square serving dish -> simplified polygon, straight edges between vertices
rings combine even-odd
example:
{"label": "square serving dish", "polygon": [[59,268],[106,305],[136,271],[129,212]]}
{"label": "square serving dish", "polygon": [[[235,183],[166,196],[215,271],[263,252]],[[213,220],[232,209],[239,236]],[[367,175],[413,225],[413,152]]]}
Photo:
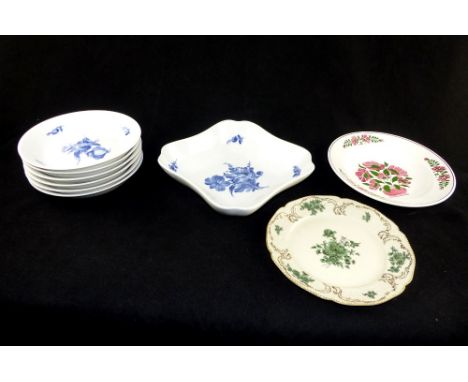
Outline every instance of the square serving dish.
{"label": "square serving dish", "polygon": [[193,189],[212,207],[217,211],[224,214],[245,216],[255,212],[276,194],[302,181],[314,171],[311,153],[304,148],[276,137],[254,123],[247,121],[224,120],[194,136],[167,144],[162,147],[158,162],[162,169],[173,178]]}

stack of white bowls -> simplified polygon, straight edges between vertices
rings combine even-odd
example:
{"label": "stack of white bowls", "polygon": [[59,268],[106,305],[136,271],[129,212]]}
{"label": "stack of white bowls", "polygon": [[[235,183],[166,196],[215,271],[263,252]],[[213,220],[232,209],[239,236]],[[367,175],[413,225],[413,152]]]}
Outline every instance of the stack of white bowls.
{"label": "stack of white bowls", "polygon": [[133,119],[120,113],[96,110],[71,113],[58,116],[45,121],[33,127],[22,136],[18,145],[18,152],[23,162],[23,166],[27,179],[34,188],[46,194],[63,197],[87,197],[106,193],[116,188],[132,176],[138,169],[143,161],[143,157],[140,125]]}

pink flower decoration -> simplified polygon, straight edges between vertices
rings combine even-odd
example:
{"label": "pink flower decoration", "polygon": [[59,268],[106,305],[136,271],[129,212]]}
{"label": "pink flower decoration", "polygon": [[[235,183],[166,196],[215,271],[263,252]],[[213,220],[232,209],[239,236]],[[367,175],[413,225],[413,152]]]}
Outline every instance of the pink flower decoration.
{"label": "pink flower decoration", "polygon": [[351,139],[352,144],[355,145],[358,143],[358,138],[355,136],[354,135]]}
{"label": "pink flower decoration", "polygon": [[368,179],[363,175],[369,172],[368,171],[367,169],[359,168],[357,172],[355,173],[358,178],[362,181],[366,181]]}
{"label": "pink flower decoration", "polygon": [[393,188],[389,191],[390,192],[383,190],[384,194],[388,195],[389,196],[400,196],[406,194],[407,192],[406,188],[403,187],[399,189]]}
{"label": "pink flower decoration", "polygon": [[378,174],[378,178],[381,179],[385,179],[389,178],[389,176],[384,174],[385,173],[381,172]]}
{"label": "pink flower decoration", "polygon": [[440,175],[438,178],[439,181],[448,181],[450,178],[450,176],[446,174],[444,175]]}
{"label": "pink flower decoration", "polygon": [[398,180],[401,184],[409,184],[411,183],[410,180],[405,177],[399,177]]}
{"label": "pink flower decoration", "polygon": [[389,165],[386,161],[383,164],[376,161],[368,161],[358,165],[359,167],[355,174],[368,188],[370,190],[383,192],[386,195],[391,197],[404,195],[408,193],[407,187],[411,184],[411,179],[405,170],[397,166]]}
{"label": "pink flower decoration", "polygon": [[447,169],[443,166],[436,166],[431,169],[436,172],[441,172],[446,170]]}
{"label": "pink flower decoration", "polygon": [[362,138],[366,143],[370,142],[370,137],[368,135],[364,134],[363,136],[362,134]]}
{"label": "pink flower decoration", "polygon": [[383,169],[385,167],[384,164],[381,164],[377,162],[373,161],[366,161],[368,162],[364,162],[362,165],[368,168],[371,168],[373,166],[377,166],[380,168],[378,169]]}
{"label": "pink flower decoration", "polygon": [[391,164],[388,168],[389,170],[393,170],[399,173],[398,174],[398,175],[404,177],[408,176],[408,173],[404,170],[399,167],[392,165]]}
{"label": "pink flower decoration", "polygon": [[369,182],[369,188],[373,190],[378,189],[379,187],[379,183],[376,182],[375,179],[371,179]]}

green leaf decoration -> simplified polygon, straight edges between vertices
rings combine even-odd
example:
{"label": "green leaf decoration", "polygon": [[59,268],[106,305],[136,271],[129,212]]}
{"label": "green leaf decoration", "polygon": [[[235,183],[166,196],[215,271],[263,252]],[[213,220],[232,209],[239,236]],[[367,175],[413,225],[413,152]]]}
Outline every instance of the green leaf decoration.
{"label": "green leaf decoration", "polygon": [[388,270],[389,272],[396,273],[400,272],[401,267],[403,266],[406,261],[410,259],[410,257],[407,253],[403,251],[399,251],[394,247],[392,245],[390,253],[388,255],[391,266]]}
{"label": "green leaf decoration", "polygon": [[361,135],[353,136],[350,138],[345,140],[343,144],[343,148],[345,148],[353,146],[366,144],[370,143],[374,143],[383,142],[383,140],[376,136],[363,134]]}
{"label": "green leaf decoration", "polygon": [[374,299],[376,297],[377,293],[374,291],[369,291],[365,293],[363,293],[363,295],[368,297],[372,299]]}
{"label": "green leaf decoration", "polygon": [[[374,191],[378,190],[378,191],[383,192],[390,197],[402,195],[405,195],[411,184],[411,177],[407,176],[406,172],[402,169],[401,171],[403,175],[399,174],[399,170],[391,167],[388,162],[381,163],[370,161],[372,162],[363,162],[368,164],[366,166],[363,164],[358,164],[359,168],[355,175],[358,177],[362,184],[366,185],[369,188]],[[438,179],[441,183],[447,181],[444,175]],[[400,192],[394,192],[398,190]]]}
{"label": "green leaf decoration", "polygon": [[450,175],[450,174],[444,166],[440,166],[440,162],[426,158],[425,159],[431,167],[431,169],[435,177],[437,178],[440,190],[444,189],[445,187],[449,185]]}
{"label": "green leaf decoration", "polygon": [[322,212],[325,208],[320,200],[311,200],[313,201],[305,202],[301,205],[300,209],[303,210],[305,209],[309,211],[311,215],[316,215],[318,211],[319,212]]}
{"label": "green leaf decoration", "polygon": [[363,220],[367,222],[369,222],[371,217],[370,213],[366,211],[362,217]]}
{"label": "green leaf decoration", "polygon": [[298,270],[294,269],[288,264],[287,265],[287,270],[296,278],[308,286],[310,286],[309,284],[310,282],[314,282],[314,279],[313,279],[305,272],[304,271],[300,272]]}
{"label": "green leaf decoration", "polygon": [[328,239],[311,247],[317,255],[322,255],[321,262],[325,264],[349,269],[351,265],[355,264],[354,256],[359,256],[359,253],[353,249],[356,248],[360,245],[360,243],[341,237],[339,242],[336,237],[336,231],[329,229],[325,229],[322,236]]}
{"label": "green leaf decoration", "polygon": [[335,237],[336,231],[331,230],[329,229],[325,229],[323,235],[323,236],[328,237],[335,239]]}
{"label": "green leaf decoration", "polygon": [[283,228],[278,225],[275,225],[275,230],[278,236],[280,234],[283,229]]}

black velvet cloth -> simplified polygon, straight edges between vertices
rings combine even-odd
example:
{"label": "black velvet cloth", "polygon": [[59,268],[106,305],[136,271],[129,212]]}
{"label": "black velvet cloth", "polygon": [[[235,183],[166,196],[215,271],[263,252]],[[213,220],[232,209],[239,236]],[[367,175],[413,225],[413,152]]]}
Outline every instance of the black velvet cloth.
{"label": "black velvet cloth", "polygon": [[[2,344],[463,344],[468,344],[468,242],[467,217],[468,157],[468,38],[456,37],[1,37],[0,42],[0,113],[2,186],[0,190],[0,321]],[[316,297],[290,283],[273,264],[265,245],[266,224],[277,209],[291,200],[316,193],[350,198],[376,208],[395,222],[408,237],[417,258],[414,280],[402,295],[383,305],[372,307],[345,307]],[[277,136],[310,149],[317,170],[303,182],[277,195],[250,217],[234,217],[217,214],[196,193],[164,174],[156,160],[163,144],[198,133],[223,119],[251,120]],[[70,200],[44,195],[28,186],[16,148],[20,136],[33,125],[54,115],[86,109],[112,109],[132,116],[141,124],[145,159],[138,173],[117,190],[96,198]],[[389,206],[360,195],[337,178],[327,162],[327,147],[338,135],[357,130],[375,130],[398,134],[426,145],[446,159],[457,175],[457,190],[449,200],[436,206],[418,209]]]}

